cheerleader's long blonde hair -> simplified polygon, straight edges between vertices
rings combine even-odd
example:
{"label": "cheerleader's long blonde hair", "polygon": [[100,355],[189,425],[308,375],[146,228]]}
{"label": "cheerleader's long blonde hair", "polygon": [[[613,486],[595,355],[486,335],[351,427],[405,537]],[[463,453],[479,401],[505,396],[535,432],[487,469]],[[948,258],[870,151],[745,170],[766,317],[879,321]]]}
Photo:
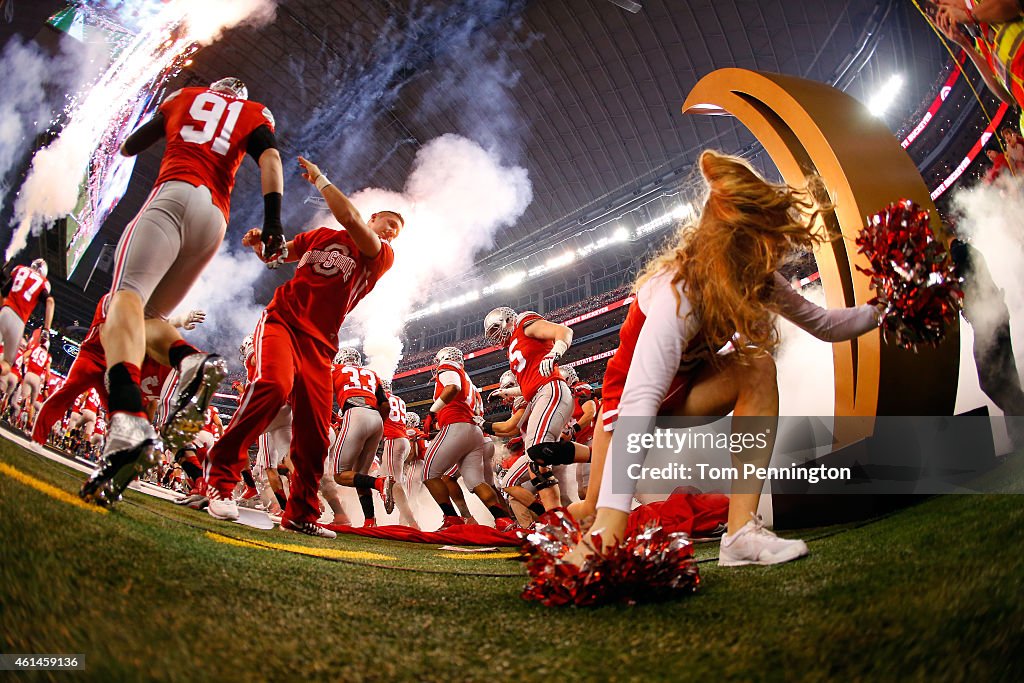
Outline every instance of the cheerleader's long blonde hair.
{"label": "cheerleader's long blonde hair", "polygon": [[812,231],[813,222],[832,205],[819,204],[813,197],[825,195],[813,182],[805,190],[766,181],[741,158],[705,150],[699,160],[700,169],[707,186],[707,197],[700,215],[680,229],[678,240],[650,262],[638,278],[637,288],[652,276],[666,269],[673,274],[672,284],[683,283],[683,289],[701,323],[700,337],[711,357],[738,332],[744,343],[738,345],[741,358],[773,352],[780,342],[772,314],[767,307],[774,272],[790,257],[800,251],[809,252],[826,239],[823,233]]}

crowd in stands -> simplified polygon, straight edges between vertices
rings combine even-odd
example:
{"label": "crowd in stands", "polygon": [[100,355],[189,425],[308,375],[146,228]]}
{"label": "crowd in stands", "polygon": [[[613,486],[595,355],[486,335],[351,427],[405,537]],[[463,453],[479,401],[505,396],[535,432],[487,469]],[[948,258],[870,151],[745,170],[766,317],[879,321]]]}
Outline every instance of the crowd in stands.
{"label": "crowd in stands", "polygon": [[1009,172],[1015,175],[1024,174],[1024,140],[1018,131],[1011,128],[1004,128],[1001,133],[1003,141],[1002,149],[997,148],[988,150],[987,155],[992,163],[992,167],[988,171],[984,177],[985,183],[990,183],[1004,173]]}
{"label": "crowd in stands", "polygon": [[[632,287],[631,283],[572,304],[544,313],[546,318],[555,322],[563,322],[582,314],[596,309],[621,299],[628,295]],[[427,350],[405,353],[396,372],[401,372],[418,368],[430,364],[439,348],[432,348]],[[492,344],[480,335],[469,339],[459,340],[447,345],[457,347],[465,354],[480,350]]]}

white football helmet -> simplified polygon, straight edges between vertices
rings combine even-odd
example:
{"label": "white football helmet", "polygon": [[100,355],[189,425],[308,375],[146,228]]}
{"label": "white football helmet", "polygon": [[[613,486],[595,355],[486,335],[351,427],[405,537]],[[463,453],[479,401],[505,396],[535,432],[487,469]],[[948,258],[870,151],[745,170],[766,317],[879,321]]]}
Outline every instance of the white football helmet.
{"label": "white football helmet", "polygon": [[464,367],[464,356],[461,350],[456,347],[444,347],[437,352],[434,360],[435,366],[439,366],[441,363],[448,362],[455,363],[460,367]]}
{"label": "white football helmet", "polygon": [[358,367],[362,367],[363,364],[361,354],[357,349],[350,347],[341,347],[334,359],[334,364],[341,365],[349,365]]}
{"label": "white football helmet", "polygon": [[239,347],[239,360],[244,365],[249,357],[254,353],[254,336],[250,334],[244,338]]}
{"label": "white football helmet", "polygon": [[247,87],[243,81],[236,77],[226,77],[216,81],[209,86],[209,89],[219,92],[223,92],[239,99],[247,99],[248,96]]}
{"label": "white football helmet", "polygon": [[516,313],[512,308],[506,307],[498,307],[489,312],[484,319],[484,331],[485,337],[503,346],[507,346],[515,329]]}
{"label": "white football helmet", "polygon": [[579,377],[574,367],[559,366],[559,370],[566,383],[571,387],[578,383],[579,383]]}
{"label": "white football helmet", "polygon": [[420,416],[414,412],[408,412],[406,416],[406,425],[411,428],[416,428],[420,426],[421,422]]}
{"label": "white football helmet", "polygon": [[392,387],[392,381],[387,379],[381,379],[380,384],[388,394],[393,394]]}
{"label": "white football helmet", "polygon": [[33,260],[28,267],[40,273],[43,277],[47,277],[48,271],[48,265],[44,259],[40,258]]}
{"label": "white football helmet", "polygon": [[576,396],[581,398],[586,397],[588,400],[594,396],[594,389],[592,385],[588,383],[580,383],[572,388],[572,393]]}
{"label": "white football helmet", "polygon": [[518,386],[518,383],[514,373],[510,370],[504,372],[501,376],[499,382],[499,389],[506,389]]}

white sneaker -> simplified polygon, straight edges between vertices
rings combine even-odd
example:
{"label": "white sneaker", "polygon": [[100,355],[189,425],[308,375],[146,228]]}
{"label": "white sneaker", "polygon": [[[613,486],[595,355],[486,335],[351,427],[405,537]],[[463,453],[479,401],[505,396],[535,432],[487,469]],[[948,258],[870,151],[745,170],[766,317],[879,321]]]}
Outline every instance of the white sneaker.
{"label": "white sneaker", "polygon": [[227,521],[236,521],[239,517],[239,513],[237,504],[231,497],[225,498],[216,489],[209,487],[207,492],[208,502],[207,512],[214,518]]}
{"label": "white sneaker", "polygon": [[769,565],[787,562],[807,555],[809,551],[805,542],[801,540],[790,540],[778,538],[774,533],[764,527],[762,518],[758,515],[745,525],[734,535],[723,534],[720,549],[719,566],[740,566],[752,564]]}
{"label": "white sneaker", "polygon": [[287,531],[292,531],[312,536],[331,539],[336,538],[337,534],[333,531],[313,522],[296,522],[286,518],[282,518],[280,522],[280,529]]}

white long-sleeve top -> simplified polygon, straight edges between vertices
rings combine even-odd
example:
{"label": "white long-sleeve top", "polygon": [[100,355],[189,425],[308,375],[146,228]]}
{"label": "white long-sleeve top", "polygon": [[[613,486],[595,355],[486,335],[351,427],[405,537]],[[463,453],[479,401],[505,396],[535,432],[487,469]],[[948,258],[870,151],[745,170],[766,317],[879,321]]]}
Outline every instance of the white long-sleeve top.
{"label": "white long-sleeve top", "polygon": [[[651,427],[672,382],[680,370],[680,362],[685,352],[700,330],[700,320],[692,313],[692,307],[684,292],[682,282],[672,285],[670,271],[651,277],[639,290],[636,302],[645,318],[639,331],[618,406],[618,419],[631,418],[630,431],[641,425],[635,418],[646,419]],[[876,308],[866,305],[843,309],[825,309],[809,301],[793,289],[782,275],[775,273],[769,307],[804,330],[825,341],[836,342],[854,338],[877,327]],[[612,481],[616,480],[616,489],[622,489],[623,477],[607,476],[603,478],[599,506],[630,511],[636,481],[631,490],[611,491]],[[622,439],[613,439],[606,461],[606,473],[624,472],[630,464],[643,462],[646,452],[628,454],[623,447]]]}

